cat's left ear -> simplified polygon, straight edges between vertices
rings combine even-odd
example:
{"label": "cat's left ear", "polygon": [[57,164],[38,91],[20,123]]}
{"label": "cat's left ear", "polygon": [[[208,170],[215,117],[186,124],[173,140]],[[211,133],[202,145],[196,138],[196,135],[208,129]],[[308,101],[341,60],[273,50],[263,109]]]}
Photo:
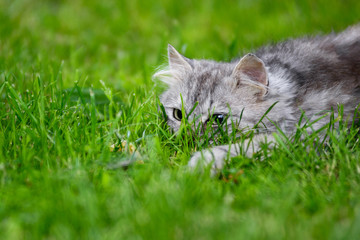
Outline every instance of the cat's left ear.
{"label": "cat's left ear", "polygon": [[241,58],[239,62],[235,67],[232,73],[232,77],[236,79],[240,84],[244,83],[245,84],[250,84],[259,89],[264,96],[267,93],[268,79],[267,71],[266,71],[264,62],[254,54],[248,54]]}
{"label": "cat's left ear", "polygon": [[191,60],[181,55],[173,46],[169,44],[168,47],[168,57],[170,69],[186,71],[192,71],[193,68]]}

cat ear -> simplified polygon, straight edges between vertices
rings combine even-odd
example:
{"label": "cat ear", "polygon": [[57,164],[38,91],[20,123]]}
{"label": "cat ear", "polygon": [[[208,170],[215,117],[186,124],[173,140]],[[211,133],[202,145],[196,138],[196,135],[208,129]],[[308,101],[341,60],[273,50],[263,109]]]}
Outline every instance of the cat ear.
{"label": "cat ear", "polygon": [[192,63],[191,60],[181,55],[173,46],[169,44],[168,47],[168,57],[170,69],[177,70],[188,71],[192,71],[193,69]]}
{"label": "cat ear", "polygon": [[191,60],[183,56],[179,53],[178,53],[174,47],[169,44],[168,47],[168,52],[169,68],[160,69],[153,75],[153,79],[158,79],[163,82],[169,86],[175,86],[183,81],[184,77],[183,77],[185,73],[192,72],[193,68],[193,64]]}
{"label": "cat ear", "polygon": [[253,85],[261,90],[261,94],[266,94],[267,90],[268,82],[268,78],[264,62],[254,54],[248,54],[241,58],[239,62],[235,67],[232,73],[233,78],[234,78],[240,83],[247,83]]}

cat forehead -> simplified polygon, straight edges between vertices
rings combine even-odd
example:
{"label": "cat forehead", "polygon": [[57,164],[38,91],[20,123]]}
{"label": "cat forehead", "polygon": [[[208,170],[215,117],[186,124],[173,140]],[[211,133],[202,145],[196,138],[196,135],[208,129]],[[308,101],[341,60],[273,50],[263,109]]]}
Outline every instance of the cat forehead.
{"label": "cat forehead", "polygon": [[222,63],[206,60],[193,60],[193,71],[182,74],[180,81],[176,81],[176,84],[171,85],[162,95],[162,101],[165,106],[165,103],[168,107],[181,108],[181,101],[185,104],[185,108],[188,110],[192,108],[197,101],[198,106],[197,109],[207,110],[214,106],[222,106],[225,94],[229,94],[226,90],[224,80],[230,76],[234,67],[232,63]]}
{"label": "cat forehead", "polygon": [[209,87],[205,88],[203,87],[196,90],[192,90],[190,91],[185,88],[181,90],[175,87],[174,88],[166,92],[161,99],[164,106],[171,108],[176,108],[181,109],[183,102],[185,110],[190,111],[196,105],[195,113],[204,113],[215,109],[212,108],[220,109],[225,108],[227,109],[228,96],[226,96],[226,91],[221,91],[221,88],[216,90],[216,88],[212,91]]}
{"label": "cat forehead", "polygon": [[[209,97],[213,97],[226,89],[227,89],[226,79],[230,78],[229,74],[225,74],[218,70],[214,70],[210,71],[205,71],[196,73],[192,76],[190,76],[184,87],[188,94],[188,99],[191,99],[193,101],[203,101]],[[225,94],[230,94],[228,93],[222,93]]]}

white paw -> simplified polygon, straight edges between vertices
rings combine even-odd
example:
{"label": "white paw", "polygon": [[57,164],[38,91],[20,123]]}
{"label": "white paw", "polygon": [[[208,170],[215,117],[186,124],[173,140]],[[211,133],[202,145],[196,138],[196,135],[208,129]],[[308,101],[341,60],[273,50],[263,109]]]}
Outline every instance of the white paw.
{"label": "white paw", "polygon": [[211,165],[211,174],[214,175],[220,170],[224,167],[226,156],[227,158],[227,152],[221,149],[213,148],[212,149],[208,149],[201,151],[203,152],[195,152],[188,163],[188,166],[193,169],[197,168],[202,169],[203,169]]}

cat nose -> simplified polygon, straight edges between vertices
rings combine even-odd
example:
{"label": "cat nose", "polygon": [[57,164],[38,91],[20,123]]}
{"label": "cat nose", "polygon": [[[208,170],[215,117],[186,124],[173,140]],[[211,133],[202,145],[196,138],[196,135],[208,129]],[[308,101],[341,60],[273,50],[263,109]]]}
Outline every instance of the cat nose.
{"label": "cat nose", "polygon": [[200,123],[202,124],[206,124],[208,120],[208,117],[203,115],[203,116],[200,117]]}
{"label": "cat nose", "polygon": [[202,116],[200,118],[199,116],[192,127],[194,132],[194,133],[198,134],[202,134],[201,135],[205,132],[207,122],[207,118]]}
{"label": "cat nose", "polygon": [[201,133],[203,134],[206,130],[207,125],[208,121],[208,118],[206,116],[204,117],[205,116],[201,117],[200,123],[199,123],[201,126]]}
{"label": "cat nose", "polygon": [[206,132],[207,125],[207,121],[203,123],[202,126],[201,131],[202,129],[201,133],[202,131],[202,134]]}

